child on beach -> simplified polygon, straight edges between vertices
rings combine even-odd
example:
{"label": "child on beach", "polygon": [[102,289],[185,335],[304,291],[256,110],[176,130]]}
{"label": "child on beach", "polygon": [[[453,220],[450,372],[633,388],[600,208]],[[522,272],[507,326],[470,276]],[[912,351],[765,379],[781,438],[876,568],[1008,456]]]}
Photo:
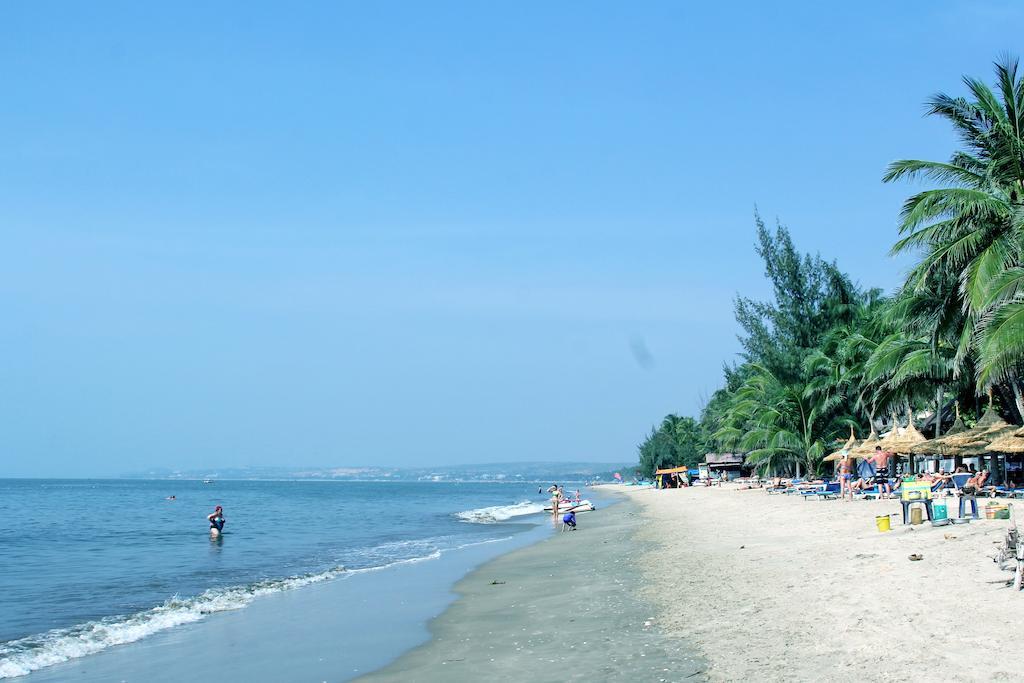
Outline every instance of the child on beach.
{"label": "child on beach", "polygon": [[562,521],[564,526],[568,526],[571,527],[572,532],[573,531],[577,530],[577,525],[575,516],[575,512],[569,512],[563,516]]}

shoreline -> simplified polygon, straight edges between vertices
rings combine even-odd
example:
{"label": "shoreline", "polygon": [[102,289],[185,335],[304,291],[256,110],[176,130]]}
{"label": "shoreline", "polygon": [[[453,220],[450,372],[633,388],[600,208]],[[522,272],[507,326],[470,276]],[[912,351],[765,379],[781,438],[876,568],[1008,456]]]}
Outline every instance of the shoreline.
{"label": "shoreline", "polygon": [[579,516],[579,532],[556,532],[553,537],[497,557],[472,571],[454,586],[458,598],[428,625],[432,638],[384,667],[357,679],[361,683],[376,683],[405,681],[552,680],[640,680],[663,681],[701,680],[704,665],[696,653],[681,640],[664,636],[655,625],[656,608],[645,598],[637,561],[642,547],[636,536],[645,523],[637,504],[618,495],[619,501]]}
{"label": "shoreline", "polygon": [[262,596],[241,609],[212,613],[197,621],[178,625],[135,641],[51,665],[11,679],[28,683],[59,683],[69,680],[92,683],[116,680],[125,683],[215,679],[265,681],[293,680],[346,681],[384,665],[430,638],[426,625],[456,598],[451,588],[460,578],[491,559],[540,542],[552,533],[542,524],[523,530],[519,522],[511,523],[508,537],[471,545],[430,558],[398,562],[387,566],[357,570],[329,581]]}

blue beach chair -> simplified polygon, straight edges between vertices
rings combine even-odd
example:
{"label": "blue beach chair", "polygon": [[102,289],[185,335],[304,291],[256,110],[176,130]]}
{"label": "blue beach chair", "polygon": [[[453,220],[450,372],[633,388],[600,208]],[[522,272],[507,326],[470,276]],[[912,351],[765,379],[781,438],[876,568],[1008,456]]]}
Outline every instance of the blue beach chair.
{"label": "blue beach chair", "polygon": [[804,500],[813,497],[818,500],[834,498],[839,497],[841,490],[840,482],[829,482],[823,486],[809,491],[804,491],[800,493]]}

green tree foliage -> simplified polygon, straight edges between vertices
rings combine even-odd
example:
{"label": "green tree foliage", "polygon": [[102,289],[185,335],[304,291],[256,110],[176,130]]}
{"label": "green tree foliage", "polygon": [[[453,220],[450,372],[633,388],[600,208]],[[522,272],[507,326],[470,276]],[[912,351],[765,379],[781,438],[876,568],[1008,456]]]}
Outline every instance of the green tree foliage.
{"label": "green tree foliage", "polygon": [[735,303],[736,319],[744,333],[740,338],[744,351],[743,357],[747,362],[758,364],[783,381],[791,381],[800,378],[804,360],[835,325],[849,320],[861,295],[846,275],[839,271],[834,263],[827,263],[817,256],[802,255],[796,250],[788,230],[783,225],[777,225],[774,235],[768,230],[759,214],[755,214],[757,241],[756,251],[764,262],[766,275],[773,288],[774,302],[761,302],[739,296]]}
{"label": "green tree foliage", "polygon": [[837,393],[822,399],[805,381],[784,382],[765,367],[754,365],[750,376],[734,395],[732,403],[714,437],[736,443],[748,454],[747,463],[765,472],[783,472],[801,468],[807,472],[816,472],[821,461],[837,434],[854,422],[852,418],[842,413],[843,397]]}
{"label": "green tree foliage", "polygon": [[645,476],[651,476],[656,469],[683,466],[695,467],[704,457],[703,440],[699,424],[691,417],[681,417],[670,413],[663,419],[660,425],[655,427],[639,447],[640,472]]}
{"label": "green tree foliage", "polygon": [[[797,250],[787,229],[778,224],[773,232],[755,215],[758,252],[774,295],[769,302],[737,296],[735,309],[743,351],[740,365],[725,366],[723,387],[714,392],[701,411],[700,422],[669,415],[639,448],[644,470],[690,462],[691,454],[713,450],[747,452],[749,463],[764,472],[816,471],[823,455],[845,438],[848,426],[855,425],[863,435],[890,414],[929,409],[932,432],[939,435],[954,400],[979,407],[978,397],[992,390],[1005,417],[1019,424],[1024,416],[1024,83],[1016,60],[1006,57],[995,64],[995,87],[965,76],[966,96],[936,95],[928,100],[928,112],[947,121],[959,135],[960,145],[947,162],[904,160],[891,163],[883,181],[921,179],[933,185],[907,198],[900,215],[900,236],[892,251],[918,258],[903,285],[889,298],[877,290],[861,291],[836,265]],[[689,420],[681,433],[677,425],[681,420]]]}
{"label": "green tree foliage", "polygon": [[950,298],[966,313],[957,323],[957,363],[973,364],[979,393],[990,387],[1013,399],[1017,419],[1024,410],[1020,380],[1024,366],[1024,82],[1018,74],[1018,61],[1007,56],[995,64],[996,82],[994,90],[979,79],[963,77],[969,97],[936,94],[928,102],[928,112],[947,121],[958,135],[962,145],[947,162],[901,160],[891,164],[883,180],[920,179],[939,185],[911,195],[902,208],[900,230],[903,236],[892,249],[897,253],[911,253],[921,258],[909,276],[906,291],[914,293],[948,277],[956,284]]}

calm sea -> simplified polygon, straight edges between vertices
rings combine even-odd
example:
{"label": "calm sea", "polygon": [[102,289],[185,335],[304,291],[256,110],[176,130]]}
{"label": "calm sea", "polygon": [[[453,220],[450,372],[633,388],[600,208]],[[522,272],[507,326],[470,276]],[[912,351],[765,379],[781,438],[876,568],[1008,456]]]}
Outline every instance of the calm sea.
{"label": "calm sea", "polygon": [[[543,499],[535,484],[264,481],[218,481],[212,484],[187,481],[81,480],[0,480],[0,678],[11,677],[123,644],[221,611],[242,608],[259,596],[403,562],[419,562],[459,548],[509,537],[540,522]],[[224,507],[227,522],[222,538],[211,541],[206,517],[218,503]]]}

